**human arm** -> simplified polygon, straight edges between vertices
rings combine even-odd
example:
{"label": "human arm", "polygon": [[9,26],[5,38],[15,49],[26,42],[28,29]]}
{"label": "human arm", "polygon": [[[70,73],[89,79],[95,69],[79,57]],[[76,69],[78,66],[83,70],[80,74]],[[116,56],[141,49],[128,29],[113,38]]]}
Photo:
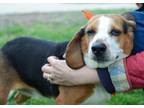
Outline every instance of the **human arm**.
{"label": "human arm", "polygon": [[[45,78],[47,79],[47,75],[53,73],[56,75],[55,78],[51,83],[62,85],[71,86],[75,85],[90,84],[99,83],[99,78],[97,74],[96,70],[88,68],[87,66],[82,67],[81,69],[75,70],[74,70],[70,68],[66,65],[65,60],[59,60],[55,58],[51,57],[49,57],[48,60],[51,65],[47,65],[47,64],[42,67],[42,69],[44,77]],[[117,91],[119,92],[131,90],[131,89],[142,88],[144,87],[144,52],[140,52],[142,53],[138,53],[135,55],[133,55],[125,59],[120,62],[120,61],[118,62],[123,64],[124,71],[119,73],[119,75],[117,76],[113,76],[114,71],[115,69],[113,64],[112,66],[111,64],[111,69],[114,69],[114,70],[110,70],[109,71],[112,81],[116,90]],[[119,65],[115,64],[116,67],[119,67],[117,66]],[[110,67],[108,68],[110,69]],[[124,76],[126,77],[123,77]],[[117,83],[118,82],[120,83]],[[122,85],[119,85],[120,84]]]}
{"label": "human arm", "polygon": [[85,66],[79,69],[75,70],[72,69],[68,67],[65,61],[66,60],[60,60],[55,57],[49,57],[48,60],[49,64],[50,65],[46,64],[42,67],[43,75],[44,78],[47,79],[49,74],[53,74],[53,80],[50,80],[51,83],[62,85],[69,86],[77,85],[90,84],[99,83],[99,78],[95,69],[87,68],[89,67]]}

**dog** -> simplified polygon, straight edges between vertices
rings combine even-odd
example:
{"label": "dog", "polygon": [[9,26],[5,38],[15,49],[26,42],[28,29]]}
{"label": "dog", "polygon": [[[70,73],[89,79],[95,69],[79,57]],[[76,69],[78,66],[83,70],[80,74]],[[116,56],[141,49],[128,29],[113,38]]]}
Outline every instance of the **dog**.
{"label": "dog", "polygon": [[[118,60],[126,57],[130,54],[133,47],[133,31],[135,27],[135,22],[125,17],[118,15],[97,15],[91,18],[89,22],[78,31],[75,36],[70,42],[66,42],[58,43],[25,37],[18,38],[10,41],[5,44],[1,49],[0,58],[0,65],[1,69],[0,74],[0,104],[6,104],[8,96],[11,90],[16,90],[20,92],[16,99],[17,102],[20,103],[26,100],[27,96],[42,97],[54,97],[57,104],[101,104],[112,96],[106,92],[103,87],[99,84],[92,84],[75,86],[69,87],[50,84],[50,82],[43,78],[41,68],[41,67],[48,62],[46,61],[48,56],[56,56],[60,59],[65,59],[68,66],[74,69],[78,69],[86,65],[91,68],[106,67]],[[63,58],[64,53],[66,56],[66,58]]]}

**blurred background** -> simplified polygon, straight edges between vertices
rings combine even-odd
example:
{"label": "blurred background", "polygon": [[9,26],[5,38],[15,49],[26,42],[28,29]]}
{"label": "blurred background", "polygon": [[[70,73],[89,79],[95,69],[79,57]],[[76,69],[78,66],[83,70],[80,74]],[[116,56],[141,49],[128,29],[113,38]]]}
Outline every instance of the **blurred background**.
{"label": "blurred background", "polygon": [[87,21],[82,15],[81,10],[86,9],[88,9],[92,11],[96,14],[101,14],[105,13],[106,14],[113,13],[118,14],[135,9],[136,8],[135,4],[0,4],[0,45],[2,45],[7,41],[17,37],[18,36],[32,36],[34,37],[48,39],[56,41],[63,41],[63,39],[68,40],[73,36],[80,26],[84,25]]}
{"label": "blurred background", "polygon": [[[82,26],[87,23],[87,21],[83,16],[80,10],[87,9],[91,11],[95,14],[119,14],[137,9],[136,5],[134,4],[0,4],[0,47],[8,41],[18,37],[24,36],[37,38],[46,40],[50,40],[58,42],[61,41],[70,40],[79,29]],[[125,93],[119,93],[106,103],[109,104],[144,104],[144,94],[143,90],[137,90],[135,91],[124,94]],[[23,104],[55,104],[55,101],[52,99],[29,99],[28,101]],[[12,99],[9,104],[15,104],[15,103]]]}
{"label": "blurred background", "polygon": [[131,4],[126,3],[124,4],[109,4],[111,3],[107,4],[101,3],[102,4],[98,3],[100,4],[0,4],[0,10],[3,10],[1,11],[0,12],[0,14],[6,14],[21,13],[25,13],[40,12],[48,12],[63,11],[76,11],[84,9],[108,9],[112,8],[116,9],[123,8],[136,8],[136,5],[131,3]]}

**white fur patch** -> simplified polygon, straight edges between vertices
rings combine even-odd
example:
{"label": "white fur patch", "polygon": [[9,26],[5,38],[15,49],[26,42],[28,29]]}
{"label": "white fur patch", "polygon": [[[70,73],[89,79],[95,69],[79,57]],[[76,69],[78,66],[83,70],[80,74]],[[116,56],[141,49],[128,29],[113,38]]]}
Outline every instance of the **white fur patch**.
{"label": "white fur patch", "polygon": [[111,95],[107,92],[105,90],[101,85],[96,85],[96,87],[95,87],[92,95],[81,104],[92,105],[97,104],[98,105],[102,104],[106,104],[106,101],[111,98]]}
{"label": "white fur patch", "polygon": [[88,56],[90,55],[86,54],[84,56],[84,61],[87,66],[91,68],[98,68],[98,63],[90,57]]}
{"label": "white fur patch", "polygon": [[95,60],[92,58],[90,58],[92,57],[87,54],[85,54],[84,57],[84,61],[87,66],[94,69],[98,68],[102,68],[106,67],[111,64],[114,62],[112,61],[111,61],[103,63],[99,63]]}

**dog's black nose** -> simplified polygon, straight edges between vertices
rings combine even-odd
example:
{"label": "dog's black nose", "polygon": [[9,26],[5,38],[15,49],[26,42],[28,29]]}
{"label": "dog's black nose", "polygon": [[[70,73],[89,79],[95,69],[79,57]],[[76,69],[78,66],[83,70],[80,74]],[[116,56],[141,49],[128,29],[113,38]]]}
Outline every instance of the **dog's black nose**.
{"label": "dog's black nose", "polygon": [[93,53],[96,55],[103,54],[106,50],[106,45],[103,43],[101,43],[97,42],[99,43],[94,43],[91,48]]}

